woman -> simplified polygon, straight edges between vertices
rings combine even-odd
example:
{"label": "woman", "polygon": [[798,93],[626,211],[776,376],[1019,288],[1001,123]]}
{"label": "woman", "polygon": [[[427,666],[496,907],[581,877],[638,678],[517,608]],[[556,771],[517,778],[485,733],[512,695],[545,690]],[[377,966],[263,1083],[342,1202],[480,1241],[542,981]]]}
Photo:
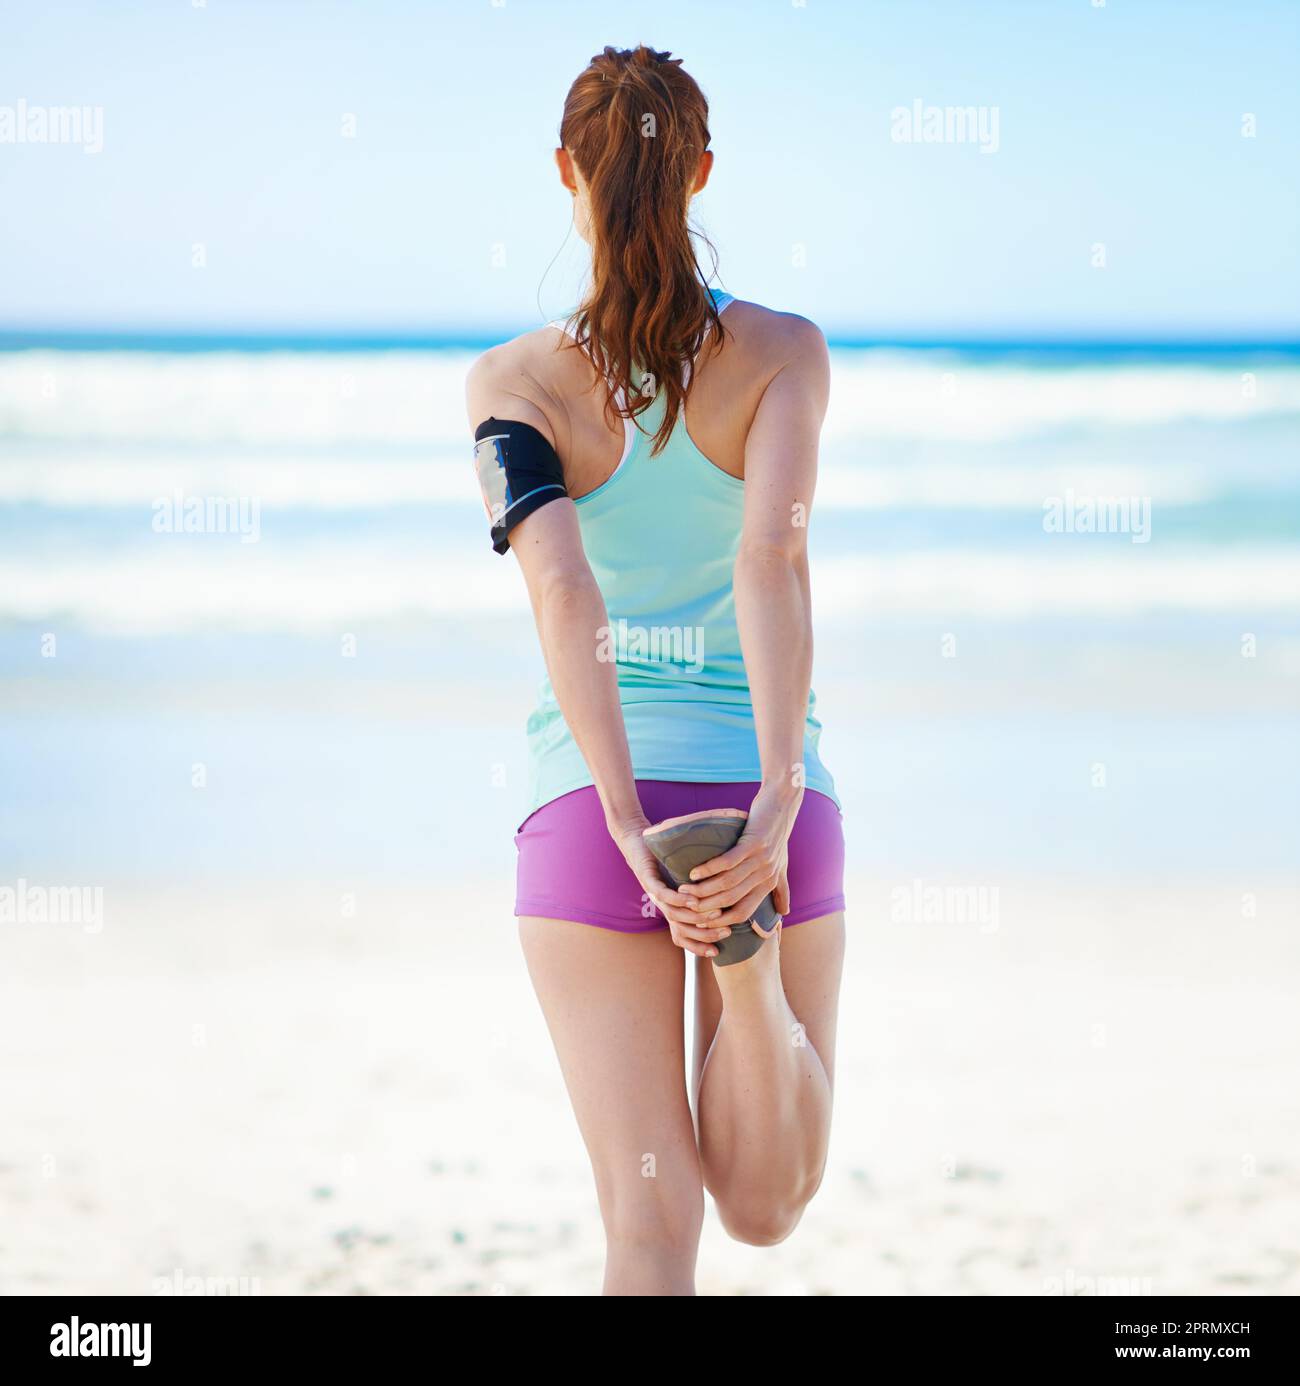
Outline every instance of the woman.
{"label": "woman", "polygon": [[[466,395],[495,548],[514,551],[526,582],[549,674],[530,724],[534,810],[520,830],[517,910],[522,944],[594,1170],[607,1239],[606,1294],[691,1294],[706,1187],[732,1237],[767,1246],[787,1237],[822,1178],[829,1130],[836,1011],[843,951],[843,840],[833,785],[816,752],[806,534],[829,377],[825,341],[813,323],[708,290],[701,278],[687,225],[689,203],[711,174],[706,99],[677,60],[643,47],[597,55],[568,92],[555,161],[593,260],[589,292],[573,317],[490,350],[472,367]],[[749,812],[741,840],[674,889],[665,884],[644,837],[663,819],[728,808]],[[716,967],[719,944],[771,894],[783,919],[747,961]],[[686,1091],[683,1032],[684,953],[696,956],[695,1121]]]}

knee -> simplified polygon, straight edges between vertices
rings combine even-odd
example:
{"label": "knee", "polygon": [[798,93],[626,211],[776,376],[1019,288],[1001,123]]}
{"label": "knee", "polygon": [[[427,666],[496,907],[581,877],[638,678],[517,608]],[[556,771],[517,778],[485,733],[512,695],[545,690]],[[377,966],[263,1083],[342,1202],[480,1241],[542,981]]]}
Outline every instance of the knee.
{"label": "knee", "polygon": [[819,1178],[806,1182],[783,1196],[748,1200],[737,1203],[715,1198],[723,1228],[731,1238],[746,1244],[762,1247],[775,1246],[787,1239],[796,1228],[807,1205],[811,1200],[821,1182]]}
{"label": "knee", "polygon": [[736,1209],[718,1208],[724,1229],[732,1239],[752,1246],[767,1247],[778,1245],[789,1237],[800,1220],[804,1205],[793,1206],[771,1203]]}

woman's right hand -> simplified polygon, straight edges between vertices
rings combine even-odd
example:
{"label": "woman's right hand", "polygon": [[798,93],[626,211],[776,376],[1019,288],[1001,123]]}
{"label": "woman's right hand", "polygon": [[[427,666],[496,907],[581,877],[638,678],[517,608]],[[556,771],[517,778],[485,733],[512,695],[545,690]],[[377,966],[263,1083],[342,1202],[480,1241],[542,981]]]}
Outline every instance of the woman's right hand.
{"label": "woman's right hand", "polygon": [[778,789],[761,789],[751,805],[743,833],[733,848],[693,869],[690,880],[682,885],[681,893],[695,900],[700,910],[719,911],[722,922],[733,925],[750,919],[761,903],[770,893],[777,913],[783,916],[790,910],[788,875],[788,842],[802,802],[803,789],[785,785]]}
{"label": "woman's right hand", "polygon": [[610,826],[611,835],[641,886],[646,900],[657,907],[667,921],[672,939],[682,949],[698,956],[711,958],[717,955],[716,943],[730,935],[730,926],[717,927],[709,922],[720,917],[721,910],[704,908],[676,890],[661,877],[657,859],[646,844],[643,833],[650,825],[648,819],[642,818]]}

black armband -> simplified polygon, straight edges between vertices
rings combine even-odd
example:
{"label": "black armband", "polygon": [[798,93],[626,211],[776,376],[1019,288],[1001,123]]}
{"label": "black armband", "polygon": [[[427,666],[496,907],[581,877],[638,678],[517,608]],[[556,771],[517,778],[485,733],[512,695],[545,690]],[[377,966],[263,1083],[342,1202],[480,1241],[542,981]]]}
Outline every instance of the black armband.
{"label": "black armband", "polygon": [[551,445],[537,429],[521,422],[490,418],[476,428],[474,456],[477,474],[490,521],[492,546],[497,553],[504,554],[509,546],[508,533],[514,526],[549,502],[567,496],[560,460]]}

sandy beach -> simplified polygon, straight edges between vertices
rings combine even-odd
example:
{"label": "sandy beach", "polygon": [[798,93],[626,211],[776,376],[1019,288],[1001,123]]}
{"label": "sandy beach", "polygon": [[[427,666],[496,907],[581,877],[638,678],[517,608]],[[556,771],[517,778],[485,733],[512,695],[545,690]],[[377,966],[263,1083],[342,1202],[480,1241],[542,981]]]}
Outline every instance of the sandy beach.
{"label": "sandy beach", "polygon": [[[0,1171],[0,1291],[150,1294],[180,1284],[266,1294],[584,1294],[598,1290],[603,1245],[585,1158],[514,939],[507,890],[497,881],[473,897],[361,889],[353,905],[328,891],[208,896],[107,889],[102,932],[61,925],[11,925],[4,934],[0,1050],[7,1081],[5,1161]],[[1087,890],[1044,881],[999,889],[996,910],[969,924],[900,921],[907,882],[854,882],[834,1135],[825,1184],[792,1239],[771,1251],[731,1244],[709,1209],[698,1281],[702,1294],[1025,1294],[1293,1293],[1300,1290],[1300,1207],[1296,891],[1259,888],[1256,918],[1242,919],[1240,894],[1225,886]]]}

